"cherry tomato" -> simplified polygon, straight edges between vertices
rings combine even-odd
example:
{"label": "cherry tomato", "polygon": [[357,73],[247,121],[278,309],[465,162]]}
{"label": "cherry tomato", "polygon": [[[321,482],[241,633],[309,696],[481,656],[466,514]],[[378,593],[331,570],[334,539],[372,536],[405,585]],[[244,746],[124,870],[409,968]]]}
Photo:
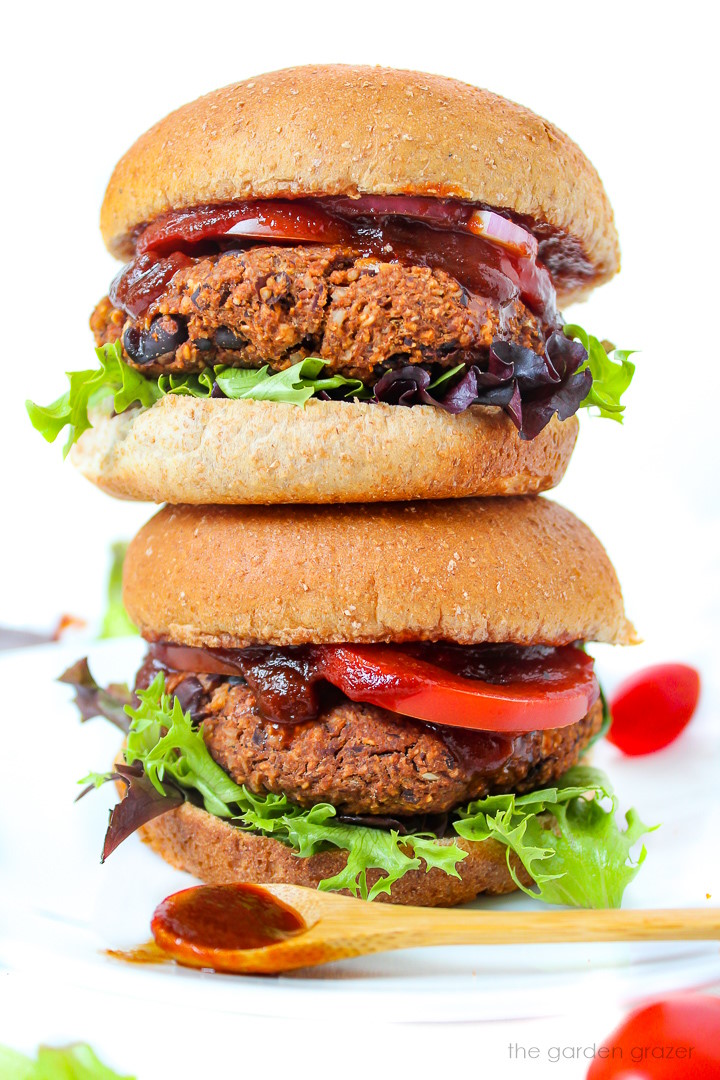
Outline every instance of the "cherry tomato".
{"label": "cherry tomato", "polygon": [[593,659],[573,645],[554,649],[543,662],[532,662],[523,673],[519,664],[515,680],[496,683],[465,677],[392,646],[323,645],[319,669],[327,680],[341,689],[351,700],[373,704],[398,713],[441,725],[492,731],[529,731],[567,726],[582,719],[599,696],[599,687],[593,671]]}
{"label": "cherry tomato", "polygon": [[720,1080],[720,998],[708,995],[688,994],[673,996],[638,1009],[631,1013],[600,1046],[587,1074],[587,1080],[699,1080]]}
{"label": "cherry tomato", "polygon": [[662,664],[641,670],[622,683],[610,700],[612,723],[607,739],[629,756],[639,756],[660,750],[674,741],[688,724],[697,707],[700,690],[700,675],[694,668],[683,664]]}

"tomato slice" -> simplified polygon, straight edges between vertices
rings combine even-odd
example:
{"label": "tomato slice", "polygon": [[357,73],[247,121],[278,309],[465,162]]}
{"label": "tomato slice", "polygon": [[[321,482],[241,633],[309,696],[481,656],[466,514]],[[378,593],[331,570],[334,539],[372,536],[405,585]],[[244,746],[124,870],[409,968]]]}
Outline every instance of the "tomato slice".
{"label": "tomato slice", "polygon": [[690,721],[697,707],[700,691],[700,677],[697,670],[685,664],[671,663],[648,667],[636,673],[618,687],[610,702],[612,722],[607,738],[628,756],[639,756],[657,751],[669,745],[680,735]]}
{"label": "tomato slice", "polygon": [[325,678],[344,692],[351,700],[373,704],[397,713],[440,725],[491,731],[520,732],[567,726],[582,719],[600,695],[591,657],[572,645],[549,650],[539,663],[535,654],[525,665],[518,659],[514,672],[506,674],[507,681],[492,682],[466,677],[396,647],[381,645],[325,645],[318,666]]}
{"label": "tomato slice", "polygon": [[246,237],[250,239],[269,239],[293,242],[310,242],[330,244],[342,244],[350,242],[354,233],[347,224],[332,217],[319,206],[302,201],[261,200],[234,204],[192,208],[170,212],[149,225],[140,235],[137,242],[137,253],[173,251],[180,245],[196,243],[203,240],[226,236]]}

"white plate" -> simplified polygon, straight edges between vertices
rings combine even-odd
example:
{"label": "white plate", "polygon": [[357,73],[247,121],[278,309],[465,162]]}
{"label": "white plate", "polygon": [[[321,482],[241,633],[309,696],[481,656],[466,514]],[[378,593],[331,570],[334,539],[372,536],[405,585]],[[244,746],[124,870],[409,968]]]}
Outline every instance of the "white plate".
{"label": "white plate", "polygon": [[[0,965],[19,975],[42,974],[43,980],[142,999],[185,1002],[191,988],[194,1008],[236,1013],[293,1016],[343,1017],[353,1007],[378,1020],[481,1020],[556,1015],[570,1010],[591,982],[592,993],[623,1005],[646,994],[684,987],[710,985],[720,979],[717,945],[710,943],[460,947],[402,951],[277,978],[233,978],[178,968],[127,965],[104,956],[106,947],[128,947],[148,939],[150,914],[165,895],[193,881],[189,876],[170,869],[133,836],[101,867],[99,859],[111,792],[106,788],[75,804],[76,780],[89,771],[106,769],[118,747],[117,732],[101,718],[80,726],[69,688],[53,681],[78,655],[77,648],[54,645],[7,653],[0,658],[3,706],[0,799],[0,849],[3,883],[0,911]],[[610,772],[625,808],[634,803],[647,823],[662,822],[662,828],[647,839],[648,860],[626,894],[626,907],[707,906],[720,898],[717,838],[720,833],[720,809],[716,794],[720,726],[716,722],[720,694],[702,657],[691,657],[704,670],[706,685],[700,710],[687,732],[669,750],[641,759],[625,759],[609,745],[597,749],[594,761]],[[90,662],[99,682],[132,678],[142,652],[142,643],[131,639],[92,646]],[[657,657],[645,646],[632,650],[597,649],[599,671],[606,686]],[[475,902],[479,909],[523,910],[535,905],[523,895]]]}

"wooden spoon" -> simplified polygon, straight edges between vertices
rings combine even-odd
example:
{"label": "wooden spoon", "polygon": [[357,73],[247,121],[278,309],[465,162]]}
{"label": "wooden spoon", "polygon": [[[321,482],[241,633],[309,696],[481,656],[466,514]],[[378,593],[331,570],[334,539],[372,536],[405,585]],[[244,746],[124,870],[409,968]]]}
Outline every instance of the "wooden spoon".
{"label": "wooden spoon", "polygon": [[235,973],[277,973],[378,952],[432,945],[674,940],[720,940],[720,909],[570,910],[504,912],[460,909],[434,909],[370,903],[289,884],[233,885],[201,886],[172,895],[157,908],[152,924],[156,944],[140,958],[149,961],[172,958],[185,965]]}

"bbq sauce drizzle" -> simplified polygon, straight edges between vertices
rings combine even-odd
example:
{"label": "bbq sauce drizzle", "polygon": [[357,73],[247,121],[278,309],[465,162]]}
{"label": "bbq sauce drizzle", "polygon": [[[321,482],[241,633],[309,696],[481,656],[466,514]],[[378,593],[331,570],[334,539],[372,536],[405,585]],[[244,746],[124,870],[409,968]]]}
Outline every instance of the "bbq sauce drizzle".
{"label": "bbq sauce drizzle", "polygon": [[[324,683],[321,646],[296,646],[292,647],[254,646],[241,649],[203,648],[177,645],[167,642],[150,644],[146,665],[151,669],[223,675],[226,679],[231,673],[243,679],[253,692],[259,717],[272,723],[295,725],[317,719],[322,709],[321,693]],[[551,679],[553,646],[524,647],[502,644],[459,646],[452,643],[415,643],[401,647],[410,655],[429,662],[456,675],[499,685],[521,682],[537,684],[538,677]]]}
{"label": "bbq sauce drizzle", "polygon": [[[522,258],[494,243],[461,228],[473,208],[461,203],[444,203],[446,220],[442,225],[396,214],[378,214],[371,210],[371,199],[364,213],[362,200],[324,199],[302,201],[268,200],[267,207],[279,207],[279,216],[297,217],[305,206],[311,216],[319,211],[330,227],[315,224],[313,239],[285,240],[268,236],[264,239],[228,234],[227,229],[235,204],[199,207],[166,215],[146,228],[137,238],[135,257],[114,280],[109,294],[113,303],[137,319],[161,296],[177,271],[210,254],[266,243],[340,243],[357,256],[445,270],[473,295],[509,310],[519,297],[542,321],[547,335],[561,328],[555,305],[555,289],[550,274],[534,254]],[[170,222],[178,220],[174,231]]]}

